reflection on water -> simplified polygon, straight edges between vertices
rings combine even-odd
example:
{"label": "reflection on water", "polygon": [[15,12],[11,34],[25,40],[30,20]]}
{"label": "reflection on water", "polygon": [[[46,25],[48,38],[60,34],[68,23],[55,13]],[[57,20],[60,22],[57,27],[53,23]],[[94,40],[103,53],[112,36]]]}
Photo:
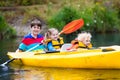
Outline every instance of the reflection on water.
{"label": "reflection on water", "polygon": [[98,70],[82,69],[74,69],[58,68],[44,68],[36,67],[20,66],[15,66],[15,64],[13,68],[17,74],[15,74],[11,75],[11,78],[17,80],[115,80],[113,79],[118,80],[120,80],[120,70]]}
{"label": "reflection on water", "polygon": [[11,80],[11,75],[14,75],[15,74],[13,69],[11,69],[7,66],[0,66],[0,80]]}
{"label": "reflection on water", "polygon": [[[120,80],[120,70],[98,70],[82,69],[75,69],[59,68],[48,68],[32,67],[16,65],[8,65],[10,66],[2,67],[0,65],[0,80]],[[116,45],[120,45],[120,33],[118,34],[93,34],[92,40],[93,46],[97,47],[102,46]],[[6,55],[8,51],[15,51],[17,49],[19,42],[20,44],[21,38],[16,38],[18,39],[4,40],[0,41],[0,64],[4,62],[9,59],[8,58],[7,55]],[[68,36],[65,38],[65,42],[69,42],[77,36]]]}

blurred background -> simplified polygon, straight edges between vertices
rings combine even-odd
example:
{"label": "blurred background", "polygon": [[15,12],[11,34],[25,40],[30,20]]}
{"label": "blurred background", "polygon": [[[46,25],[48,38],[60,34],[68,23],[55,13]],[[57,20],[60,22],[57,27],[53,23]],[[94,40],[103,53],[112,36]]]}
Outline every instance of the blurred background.
{"label": "blurred background", "polygon": [[77,34],[81,31],[89,31],[93,33],[109,33],[120,32],[120,0],[0,0],[0,39],[4,39],[17,36],[23,36],[27,33],[29,32],[29,26],[30,20],[34,17],[38,17],[41,21],[44,27],[43,28],[42,33],[44,34],[48,28],[53,27],[55,27],[59,29],[59,31],[68,23],[73,20],[81,18],[83,18],[85,23],[83,28],[82,28],[74,33],[71,34],[73,35]]}

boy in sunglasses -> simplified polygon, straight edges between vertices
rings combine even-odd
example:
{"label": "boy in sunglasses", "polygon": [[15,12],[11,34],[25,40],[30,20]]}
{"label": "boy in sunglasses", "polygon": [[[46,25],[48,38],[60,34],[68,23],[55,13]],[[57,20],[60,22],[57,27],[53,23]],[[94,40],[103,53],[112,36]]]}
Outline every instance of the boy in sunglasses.
{"label": "boy in sunglasses", "polygon": [[44,45],[42,45],[43,43],[43,39],[44,39],[43,35],[40,34],[42,27],[42,26],[41,22],[37,19],[33,19],[31,22],[30,27],[31,31],[32,32],[24,36],[20,44],[18,49],[15,51],[18,52],[29,51],[27,50],[32,51],[37,50],[44,49]]}

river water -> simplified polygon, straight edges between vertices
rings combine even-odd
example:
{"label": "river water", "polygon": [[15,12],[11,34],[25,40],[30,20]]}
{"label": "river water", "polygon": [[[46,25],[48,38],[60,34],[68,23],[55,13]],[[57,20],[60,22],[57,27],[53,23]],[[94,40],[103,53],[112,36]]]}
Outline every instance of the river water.
{"label": "river water", "polygon": [[[24,66],[12,64],[11,65],[3,66],[5,67],[0,66],[0,80],[120,80],[120,70],[110,70],[99,70],[93,69],[95,70],[87,69],[78,69],[62,68],[46,68],[36,67]],[[94,47],[107,46],[116,45],[120,45],[120,33],[117,33],[113,34],[92,34],[92,42]],[[10,51],[12,52],[16,50],[21,40],[21,38],[15,38],[17,39],[1,40],[0,43],[0,64],[1,64],[7,60],[8,60],[7,54],[8,50],[10,53]],[[67,37],[65,42],[70,42],[71,38],[72,39],[71,37]]]}

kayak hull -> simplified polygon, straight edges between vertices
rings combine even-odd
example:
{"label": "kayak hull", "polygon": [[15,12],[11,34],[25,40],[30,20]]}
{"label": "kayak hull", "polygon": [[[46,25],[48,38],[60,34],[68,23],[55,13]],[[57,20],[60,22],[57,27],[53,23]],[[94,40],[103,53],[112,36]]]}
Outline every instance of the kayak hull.
{"label": "kayak hull", "polygon": [[51,53],[47,54],[49,53],[44,54],[36,53],[38,54],[31,52],[22,52],[20,53],[8,52],[8,57],[9,55],[10,59],[16,58],[17,59],[13,61],[13,63],[25,65],[30,66],[47,67],[55,67],[72,68],[84,68],[101,69],[120,69],[120,51],[112,51],[102,52],[101,49],[97,49],[99,50],[93,50],[79,51],[63,52]]}

